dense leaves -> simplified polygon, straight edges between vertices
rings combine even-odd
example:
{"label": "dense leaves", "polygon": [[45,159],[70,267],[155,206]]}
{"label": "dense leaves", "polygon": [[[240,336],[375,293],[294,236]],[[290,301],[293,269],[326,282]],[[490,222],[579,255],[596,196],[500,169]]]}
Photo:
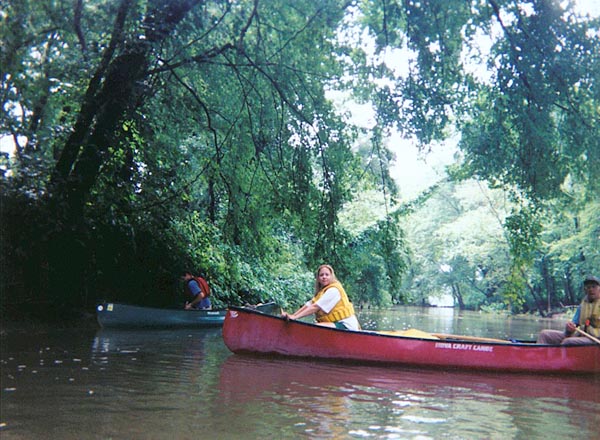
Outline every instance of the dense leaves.
{"label": "dense leaves", "polygon": [[[599,49],[598,20],[577,16],[569,2],[533,0],[444,1],[172,0],[3,1],[0,32],[0,140],[15,151],[2,156],[2,308],[44,302],[60,309],[88,307],[101,298],[157,304],[177,303],[177,275],[185,267],[205,274],[213,286],[217,305],[275,299],[285,305],[301,302],[310,294],[314,267],[323,262],[333,264],[355,302],[382,305],[408,301],[427,302],[430,292],[449,293],[460,307],[509,306],[514,310],[543,309],[544,304],[576,301],[579,277],[598,266],[598,166],[600,162],[598,96]],[[403,200],[390,172],[396,155],[386,139],[394,129],[413,139],[422,151],[457,129],[461,160],[452,168],[451,177],[465,184],[447,183],[431,188],[414,201]],[[352,107],[339,106],[331,96],[344,96],[343,102],[367,104],[374,112],[369,128],[351,123]],[[495,189],[482,200],[464,194],[472,185],[487,190],[486,181]],[[466,240],[465,229],[480,234]]]}

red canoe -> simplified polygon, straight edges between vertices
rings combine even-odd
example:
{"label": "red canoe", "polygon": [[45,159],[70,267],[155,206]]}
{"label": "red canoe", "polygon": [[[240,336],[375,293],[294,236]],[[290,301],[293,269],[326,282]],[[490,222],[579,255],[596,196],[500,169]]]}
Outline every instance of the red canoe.
{"label": "red canoe", "polygon": [[244,308],[230,307],[224,321],[223,334],[225,345],[234,353],[249,353],[327,359],[369,363],[408,365],[434,368],[543,373],[600,373],[600,345],[568,346],[551,346],[532,343],[490,342],[484,338],[464,337],[469,340],[462,340],[456,334],[440,339],[431,339],[393,335],[369,331],[357,331],[341,330],[298,321],[289,320]]}

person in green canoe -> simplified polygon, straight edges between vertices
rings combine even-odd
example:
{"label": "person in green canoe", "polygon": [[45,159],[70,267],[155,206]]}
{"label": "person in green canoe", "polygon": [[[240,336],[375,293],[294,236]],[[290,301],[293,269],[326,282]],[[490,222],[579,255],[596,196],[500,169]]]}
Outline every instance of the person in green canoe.
{"label": "person in green canoe", "polygon": [[199,309],[211,309],[212,307],[210,299],[210,288],[205,279],[200,276],[194,276],[190,271],[184,271],[182,275],[182,279],[184,282],[184,288],[186,296],[192,300],[185,303],[184,307],[186,310]]}
{"label": "person in green canoe", "polygon": [[[593,276],[589,276],[584,279],[583,287],[586,295],[577,310],[572,320],[566,324],[564,331],[548,329],[541,332],[538,337],[537,343],[542,344],[581,345],[596,344],[600,334],[600,278]],[[578,331],[580,329],[589,335],[588,336]]]}
{"label": "person in green canoe", "polygon": [[336,278],[333,268],[329,265],[321,265],[317,270],[315,282],[315,296],[294,313],[290,314],[282,311],[282,317],[289,319],[298,319],[315,314],[316,318],[317,324],[327,326],[351,330],[360,330],[360,326],[357,319],[353,306],[340,282]]}

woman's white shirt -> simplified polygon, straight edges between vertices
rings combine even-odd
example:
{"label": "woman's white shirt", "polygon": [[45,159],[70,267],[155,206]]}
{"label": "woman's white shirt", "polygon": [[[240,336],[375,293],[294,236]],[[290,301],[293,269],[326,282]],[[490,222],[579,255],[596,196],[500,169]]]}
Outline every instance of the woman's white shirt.
{"label": "woman's white shirt", "polygon": [[[317,300],[315,304],[326,314],[330,312],[341,299],[341,295],[340,290],[335,287],[331,287]],[[361,330],[357,319],[354,315],[347,318],[340,320],[348,329],[353,330]],[[311,305],[313,301],[309,301],[305,304]]]}

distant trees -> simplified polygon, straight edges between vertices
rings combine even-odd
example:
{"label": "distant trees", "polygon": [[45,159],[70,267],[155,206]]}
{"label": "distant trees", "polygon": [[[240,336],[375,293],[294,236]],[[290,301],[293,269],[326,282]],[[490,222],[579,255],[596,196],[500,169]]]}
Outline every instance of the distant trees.
{"label": "distant trees", "polygon": [[[429,302],[429,297],[452,296],[457,306],[472,309],[503,309],[515,312],[526,311],[544,314],[566,305],[579,303],[582,295],[581,286],[585,274],[596,273],[598,264],[597,235],[599,231],[600,204],[592,200],[583,205],[550,201],[531,225],[540,229],[530,247],[517,244],[514,232],[506,229],[514,221],[515,212],[522,213],[507,192],[482,185],[473,179],[461,183],[443,182],[429,199],[404,218],[405,240],[411,246],[409,271],[402,284],[415,301]],[[524,229],[523,236],[531,229]],[[520,215],[517,221],[524,221]]]}

